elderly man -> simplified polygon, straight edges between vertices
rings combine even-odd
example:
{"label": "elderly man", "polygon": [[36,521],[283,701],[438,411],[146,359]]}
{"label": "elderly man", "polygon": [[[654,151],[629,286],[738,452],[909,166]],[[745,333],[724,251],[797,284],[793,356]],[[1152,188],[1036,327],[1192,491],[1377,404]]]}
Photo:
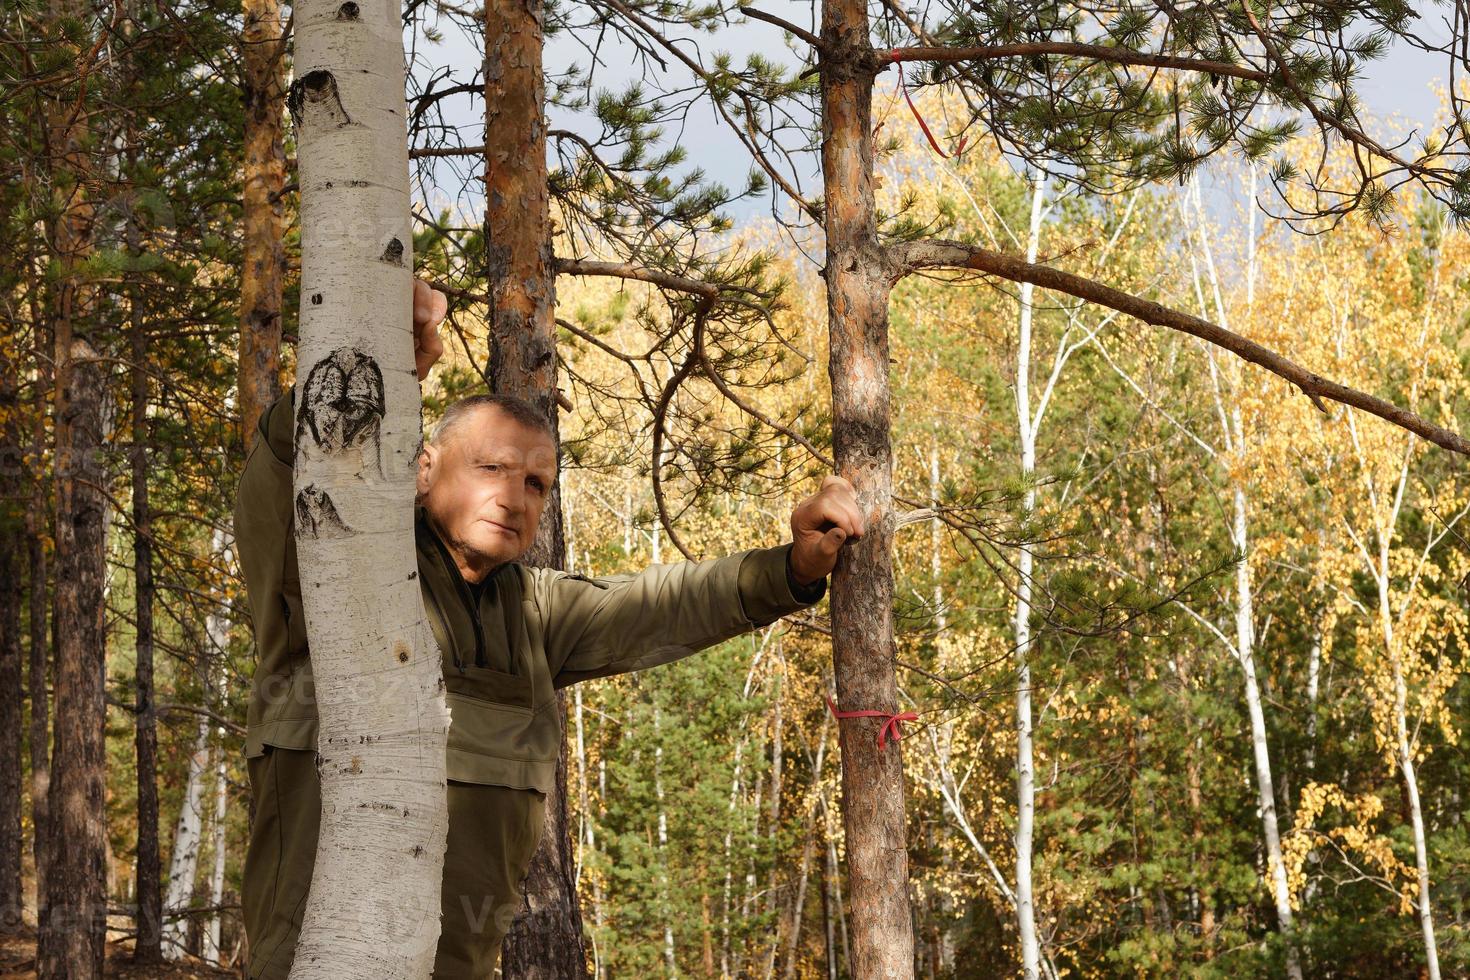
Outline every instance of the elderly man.
{"label": "elderly man", "polygon": [[[441,653],[451,717],[447,754],[449,829],[441,899],[441,933],[434,970],[436,980],[485,978],[495,972],[502,941],[522,901],[519,886],[542,834],[545,793],[552,786],[562,731],[554,690],[573,683],[671,662],[820,601],[843,541],[861,536],[865,526],[850,484],[833,475],[792,511],[793,543],[697,562],[655,565],[635,574],[592,578],[518,564],[535,539],[541,513],[556,479],[557,448],[548,421],[525,401],[501,395],[480,395],[451,405],[418,458],[416,517],[417,563],[424,602]],[[246,757],[256,812],[244,870],[243,899],[252,980],[288,976],[314,865],[320,813],[320,787],[315,765],[317,719],[292,529],[292,403],[285,396],[267,409],[240,482],[235,515],[237,549],[249,594],[258,658],[249,706]],[[443,352],[436,330],[448,307],[444,296],[416,280],[414,330],[420,380]]]}

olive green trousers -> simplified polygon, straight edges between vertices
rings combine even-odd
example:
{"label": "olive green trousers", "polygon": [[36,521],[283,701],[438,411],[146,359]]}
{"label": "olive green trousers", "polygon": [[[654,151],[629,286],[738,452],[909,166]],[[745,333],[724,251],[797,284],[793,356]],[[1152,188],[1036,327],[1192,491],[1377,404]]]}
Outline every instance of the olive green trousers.
{"label": "olive green trousers", "polygon": [[[447,787],[449,826],[441,898],[441,929],[433,975],[434,980],[482,980],[497,975],[501,944],[523,903],[520,885],[543,831],[545,796],[537,791],[450,781]],[[289,973],[306,903],[317,847],[321,802],[314,752],[266,746],[264,754],[247,760],[255,811],[244,869],[242,892],[243,916],[249,944],[249,980],[284,980]]]}

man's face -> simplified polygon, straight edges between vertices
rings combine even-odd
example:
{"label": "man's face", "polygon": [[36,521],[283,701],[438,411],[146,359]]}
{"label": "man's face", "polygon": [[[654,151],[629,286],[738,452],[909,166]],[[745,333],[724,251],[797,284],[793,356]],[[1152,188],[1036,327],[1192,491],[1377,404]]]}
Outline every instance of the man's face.
{"label": "man's face", "polygon": [[534,542],[539,521],[555,477],[556,449],[549,435],[521,424],[495,406],[480,406],[458,421],[438,445],[426,444],[420,457],[417,481],[417,496],[468,580],[476,581],[502,563],[520,558]]}

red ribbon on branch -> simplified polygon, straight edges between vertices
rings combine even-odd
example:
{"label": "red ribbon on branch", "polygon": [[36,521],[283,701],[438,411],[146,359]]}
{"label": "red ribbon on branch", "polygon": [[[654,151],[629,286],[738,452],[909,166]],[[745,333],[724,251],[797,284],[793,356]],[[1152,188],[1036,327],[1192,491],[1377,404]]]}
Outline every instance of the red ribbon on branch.
{"label": "red ribbon on branch", "polygon": [[[898,66],[898,74],[900,85],[905,99],[913,115],[934,151],[943,159],[950,159],[952,155],[946,153],[940,146],[911,98],[907,87],[902,65],[899,59],[899,53],[896,49],[889,52],[890,61]],[[957,143],[953,156],[958,157],[964,150],[968,137],[962,137]]]}
{"label": "red ribbon on branch", "polygon": [[880,750],[884,748],[888,737],[892,737],[896,743],[902,736],[899,723],[907,721],[918,722],[918,716],[915,712],[907,711],[894,713],[872,710],[839,711],[831,698],[827,697],[826,702],[833,716],[838,720],[865,717],[874,717],[887,719],[878,731],[877,745]]}

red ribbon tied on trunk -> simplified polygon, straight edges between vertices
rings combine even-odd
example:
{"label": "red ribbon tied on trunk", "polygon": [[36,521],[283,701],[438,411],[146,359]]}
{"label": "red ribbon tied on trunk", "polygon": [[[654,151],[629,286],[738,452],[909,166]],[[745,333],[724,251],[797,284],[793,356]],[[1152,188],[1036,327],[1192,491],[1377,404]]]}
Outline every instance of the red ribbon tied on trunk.
{"label": "red ribbon tied on trunk", "polygon": [[919,717],[915,712],[907,711],[894,713],[872,710],[839,711],[831,697],[826,697],[826,702],[833,716],[839,720],[852,718],[869,717],[883,718],[886,722],[880,727],[877,737],[877,745],[880,750],[885,747],[887,738],[891,736],[896,743],[902,736],[900,723],[908,721],[917,722]]}

